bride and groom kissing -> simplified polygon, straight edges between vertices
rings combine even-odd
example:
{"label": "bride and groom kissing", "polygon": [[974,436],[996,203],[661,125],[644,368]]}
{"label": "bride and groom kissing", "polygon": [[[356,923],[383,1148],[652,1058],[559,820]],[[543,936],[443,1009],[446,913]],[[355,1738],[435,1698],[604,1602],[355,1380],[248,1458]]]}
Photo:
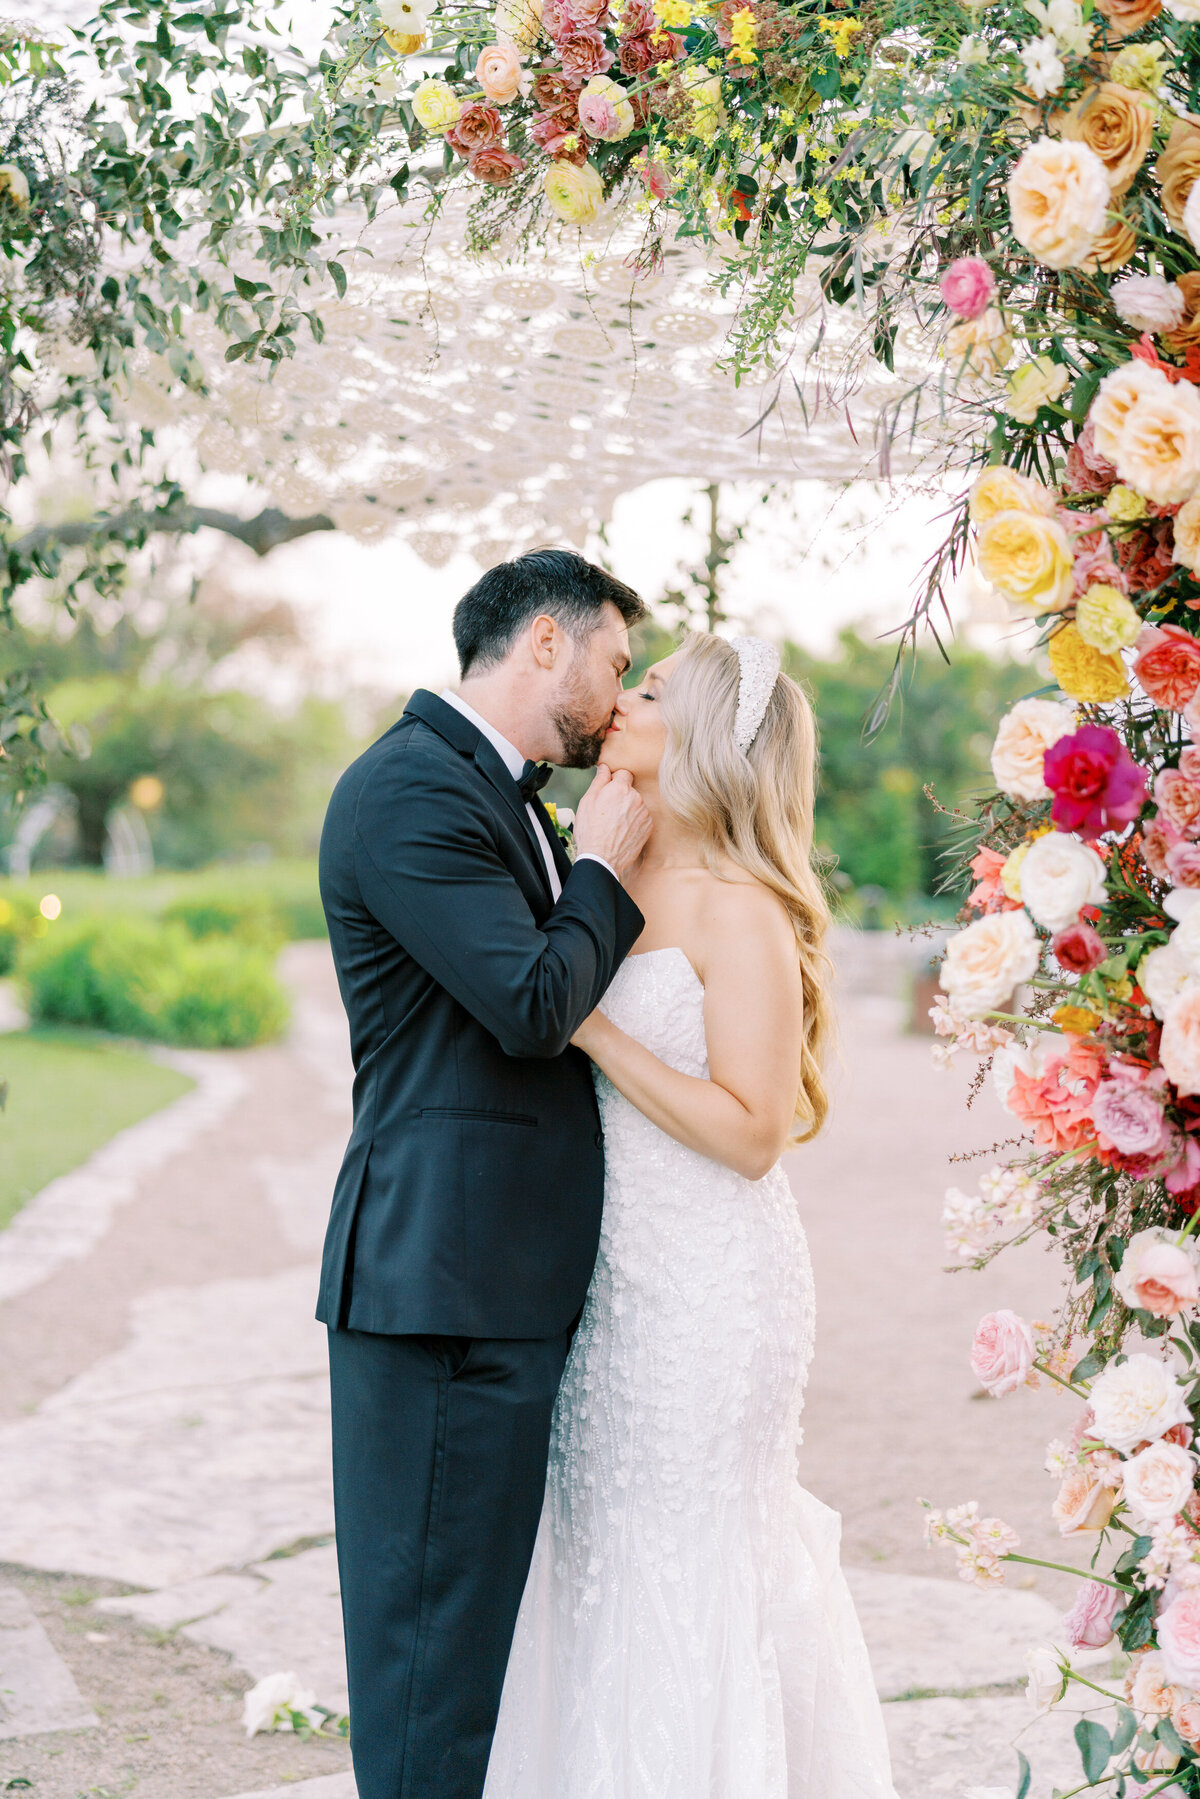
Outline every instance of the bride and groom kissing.
{"label": "bride and groom kissing", "polygon": [[[572,552],[542,549],[489,570],[454,613],[461,691],[414,694],[400,720],[350,767],[333,793],[321,846],[321,886],[355,1064],[353,1129],[333,1199],[317,1313],[329,1328],[337,1541],[348,1660],[353,1761],[360,1799],[894,1799],[880,1709],[838,1555],[839,1519],[798,1485],[795,1453],[815,1316],[811,1269],[798,1207],[778,1159],[790,1140],[816,1134],[828,1109],[820,1062],[829,1027],[825,900],[811,861],[816,731],[806,698],[762,639],[692,636],[627,692],[630,629],[646,610],[634,591]],[[572,862],[538,796],[552,764],[598,770],[577,811]]]}

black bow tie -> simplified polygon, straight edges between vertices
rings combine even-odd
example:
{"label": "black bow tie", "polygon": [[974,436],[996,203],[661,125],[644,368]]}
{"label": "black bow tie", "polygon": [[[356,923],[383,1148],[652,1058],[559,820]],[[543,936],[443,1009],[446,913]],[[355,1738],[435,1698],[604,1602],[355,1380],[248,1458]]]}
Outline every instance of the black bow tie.
{"label": "black bow tie", "polygon": [[526,761],[520,775],[517,779],[517,784],[522,797],[527,804],[531,802],[536,794],[548,783],[554,771],[550,764]]}

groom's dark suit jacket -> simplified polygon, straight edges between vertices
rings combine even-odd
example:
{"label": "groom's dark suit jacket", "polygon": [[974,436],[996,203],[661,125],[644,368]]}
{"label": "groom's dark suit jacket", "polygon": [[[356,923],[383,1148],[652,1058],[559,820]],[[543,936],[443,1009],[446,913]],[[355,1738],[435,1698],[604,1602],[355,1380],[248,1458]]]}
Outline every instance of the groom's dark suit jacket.
{"label": "groom's dark suit jacket", "polygon": [[597,861],[570,862],[550,830],[564,892],[555,905],[534,826],[504,761],[468,719],[432,694],[418,690],[400,720],[344,773],[331,800],[321,844],[321,888],[356,1067],[353,1129],[337,1184],[325,1246],[318,1317],[332,1327],[387,1334],[429,1333],[482,1338],[546,1338],[566,1329],[582,1306],[597,1250],[603,1182],[603,1143],[588,1060],[568,1040],[599,1000],[643,927],[641,914],[612,875]]}

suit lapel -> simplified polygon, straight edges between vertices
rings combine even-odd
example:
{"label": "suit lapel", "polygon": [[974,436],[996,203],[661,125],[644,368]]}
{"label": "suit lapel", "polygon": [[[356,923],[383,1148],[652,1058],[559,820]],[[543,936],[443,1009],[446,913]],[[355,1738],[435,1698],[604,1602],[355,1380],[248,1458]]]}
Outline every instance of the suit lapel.
{"label": "suit lapel", "polygon": [[540,795],[536,795],[533,802],[534,808],[543,822],[543,827],[549,839],[556,869],[561,883],[565,885],[566,878],[571,871],[572,863],[556,827],[542,801]]}

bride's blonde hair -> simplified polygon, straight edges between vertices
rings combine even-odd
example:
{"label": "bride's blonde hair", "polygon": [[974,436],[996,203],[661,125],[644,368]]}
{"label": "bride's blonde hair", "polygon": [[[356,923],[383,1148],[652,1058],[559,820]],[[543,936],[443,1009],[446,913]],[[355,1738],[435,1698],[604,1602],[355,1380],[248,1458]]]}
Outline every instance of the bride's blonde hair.
{"label": "bride's blonde hair", "polygon": [[741,671],[738,653],[728,642],[716,636],[695,634],[685,639],[662,695],[667,744],[658,778],[664,800],[700,837],[706,864],[719,876],[727,858],[775,893],[786,908],[794,928],[803,988],[804,1030],[795,1142],[815,1137],[827,1117],[829,1102],[822,1065],[832,1031],[831,966],[824,946],[830,914],[820,877],[814,869],[812,845],[817,739],[813,710],[799,684],[781,672],[776,681],[760,727],[748,752],[740,750],[733,739]]}

